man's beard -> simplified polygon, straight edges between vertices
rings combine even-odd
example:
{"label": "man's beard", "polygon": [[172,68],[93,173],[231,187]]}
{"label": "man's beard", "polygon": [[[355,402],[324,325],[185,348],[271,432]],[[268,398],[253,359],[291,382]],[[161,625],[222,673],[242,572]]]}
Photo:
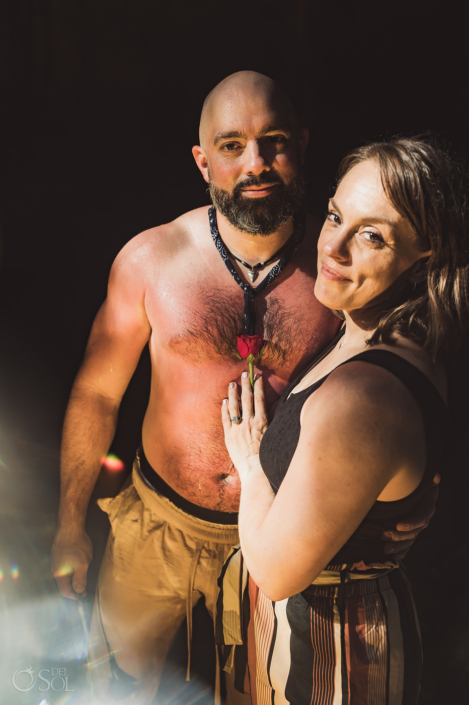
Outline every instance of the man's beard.
{"label": "man's beard", "polygon": [[[275,173],[267,172],[257,177],[250,177],[235,186],[231,193],[215,186],[211,180],[209,184],[209,192],[215,208],[224,215],[232,226],[239,230],[258,235],[268,235],[277,231],[289,218],[300,210],[303,204],[306,188],[306,180],[302,172],[287,185]],[[250,198],[242,195],[242,190],[252,186],[268,185],[273,183],[277,184],[272,193],[264,197]]]}

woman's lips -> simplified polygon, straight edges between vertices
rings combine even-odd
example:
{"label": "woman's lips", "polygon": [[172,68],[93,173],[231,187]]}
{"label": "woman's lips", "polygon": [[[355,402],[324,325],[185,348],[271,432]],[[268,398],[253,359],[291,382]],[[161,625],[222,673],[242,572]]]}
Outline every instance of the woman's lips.
{"label": "woman's lips", "polygon": [[338,274],[336,271],[329,268],[325,265],[323,264],[321,268],[321,274],[327,278],[328,278],[334,281],[349,281],[348,279]]}

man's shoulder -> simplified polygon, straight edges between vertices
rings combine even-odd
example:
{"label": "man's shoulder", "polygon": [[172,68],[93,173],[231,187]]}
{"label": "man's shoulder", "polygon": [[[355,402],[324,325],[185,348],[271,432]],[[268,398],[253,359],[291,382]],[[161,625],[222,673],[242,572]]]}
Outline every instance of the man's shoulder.
{"label": "man's shoulder", "polygon": [[116,259],[116,264],[124,263],[138,268],[142,266],[147,267],[152,263],[166,261],[182,254],[186,250],[191,249],[198,241],[202,232],[208,227],[208,205],[185,213],[169,223],[162,224],[143,231],[128,241],[119,253]]}

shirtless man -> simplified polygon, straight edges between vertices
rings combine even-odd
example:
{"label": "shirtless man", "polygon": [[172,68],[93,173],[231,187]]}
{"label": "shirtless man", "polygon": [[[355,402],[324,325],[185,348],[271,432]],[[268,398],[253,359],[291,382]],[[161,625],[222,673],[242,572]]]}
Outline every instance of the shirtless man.
{"label": "shirtless man", "polygon": [[[187,614],[190,644],[192,607],[203,594],[209,611],[214,614],[217,592],[216,579],[231,545],[237,542],[236,517],[241,486],[225,448],[219,407],[228,383],[248,368],[245,360],[235,359],[236,336],[244,333],[245,291],[239,286],[251,287],[250,269],[260,262],[253,287],[259,286],[301,231],[301,218],[297,218],[303,190],[302,166],[309,133],[299,125],[291,104],[271,79],[253,72],[240,72],[225,79],[211,93],[204,104],[200,127],[200,145],[192,148],[196,163],[210,187],[219,233],[240,280],[236,281],[215,245],[208,207],[196,209],[167,224],[147,230],[131,240],[118,255],[111,270],[108,295],[94,322],[84,361],[73,388],[64,426],[62,465],[62,492],[58,530],[52,551],[52,567],[62,595],[72,598],[84,593],[92,546],[84,528],[87,506],[101,466],[115,433],[119,405],[145,345],[149,345],[152,364],[151,394],[143,425],[143,449],[133,468],[132,484],[116,498],[100,503],[109,515],[112,528],[101,570],[92,625],[96,690],[106,694],[110,701],[152,703],[165,658],[175,632]],[[333,339],[341,322],[315,299],[316,243],[320,224],[308,214],[302,241],[279,276],[253,299],[257,332],[268,343],[257,368],[263,370],[267,402],[273,404],[292,377]],[[398,534],[405,549],[419,531]]]}

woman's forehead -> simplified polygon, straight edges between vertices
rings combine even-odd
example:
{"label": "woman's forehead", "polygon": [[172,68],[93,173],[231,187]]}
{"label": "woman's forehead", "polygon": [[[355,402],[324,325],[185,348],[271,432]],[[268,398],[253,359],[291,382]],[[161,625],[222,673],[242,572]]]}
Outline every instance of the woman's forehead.
{"label": "woman's forehead", "polygon": [[353,166],[340,182],[333,200],[340,208],[348,210],[357,214],[365,215],[394,224],[402,219],[390,201],[384,190],[379,167],[375,160],[368,160]]}

